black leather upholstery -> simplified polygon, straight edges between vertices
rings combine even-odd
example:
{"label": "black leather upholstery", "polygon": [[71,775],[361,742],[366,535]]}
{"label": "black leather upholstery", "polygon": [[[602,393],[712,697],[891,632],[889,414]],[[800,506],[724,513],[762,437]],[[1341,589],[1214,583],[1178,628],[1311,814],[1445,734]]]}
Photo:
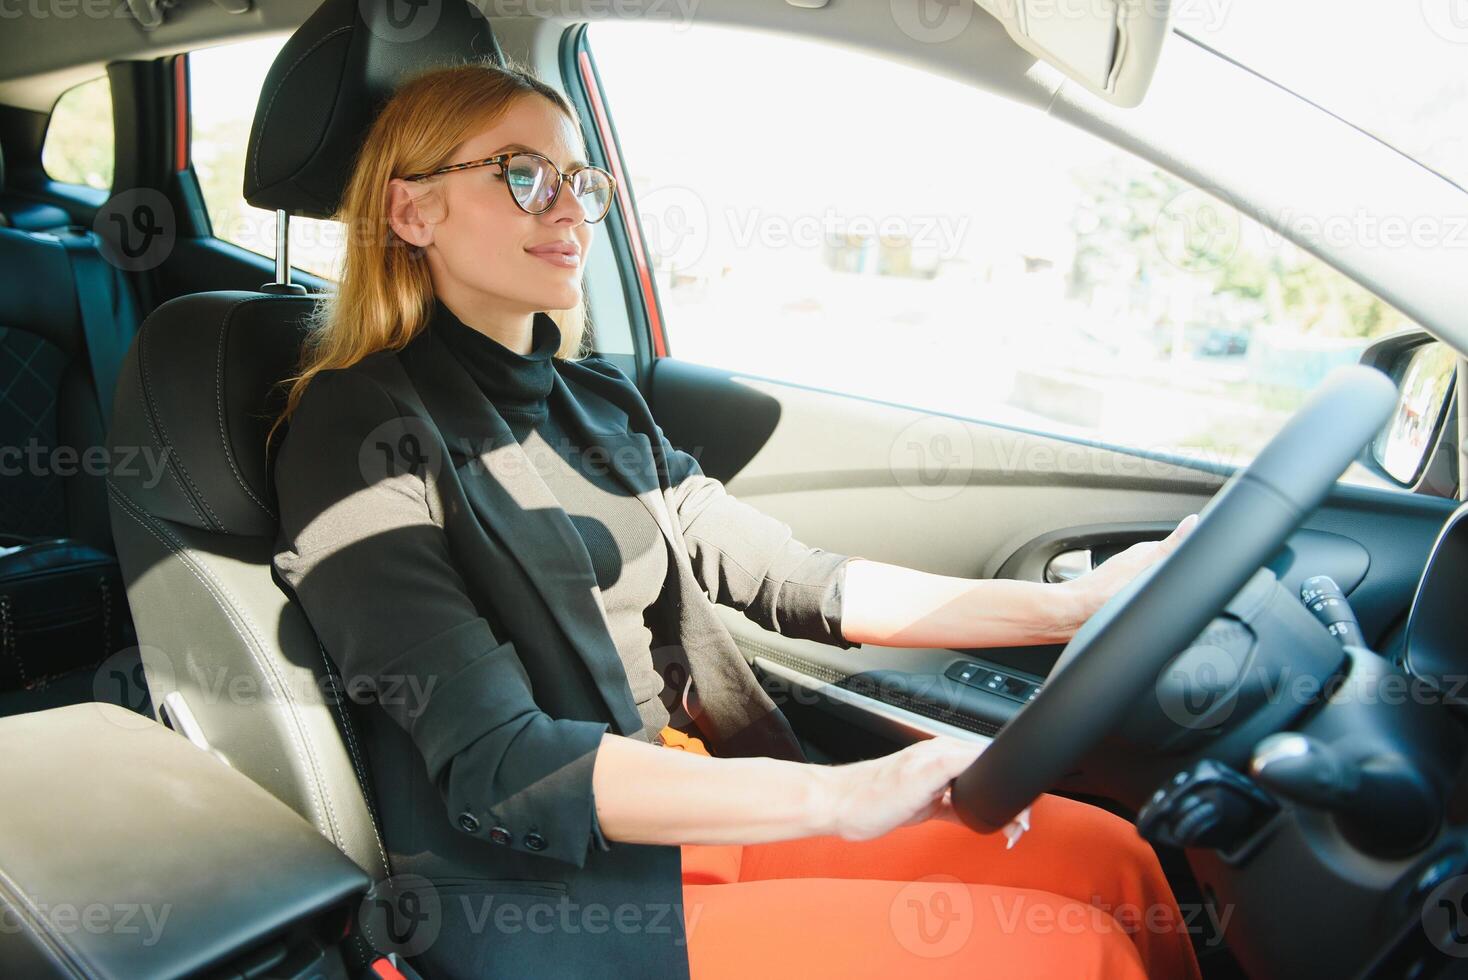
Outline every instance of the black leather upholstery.
{"label": "black leather upholstery", "polygon": [[[437,64],[487,58],[500,63],[504,59],[485,18],[466,0],[414,5],[358,0],[326,0],[285,44],[265,80],[251,131],[244,182],[245,199],[255,207],[326,219],[336,213],[356,152],[379,109],[403,76]],[[407,21],[398,19],[403,6],[410,12]]]}
{"label": "black leather upholstery", "polygon": [[4,156],[0,152],[0,228],[7,227],[33,231],[63,227],[71,220],[65,211],[52,205],[30,201],[7,192]]}
{"label": "black leather upholstery", "polygon": [[284,389],[276,384],[294,370],[307,318],[316,302],[312,298],[238,291],[196,294],[167,301],[150,316],[128,356],[118,384],[118,413],[109,437],[116,446],[150,447],[167,460],[166,479],[156,480],[141,466],[113,474],[112,484],[156,519],[200,530],[237,536],[273,538],[277,525],[272,481],[266,471],[265,434],[284,403]]}
{"label": "black leather upholstery", "polygon": [[[304,816],[379,883],[392,873],[373,811],[372,786],[346,704],[327,696],[335,669],[300,609],[273,577],[276,507],[263,439],[285,393],[274,385],[294,369],[313,298],[250,292],[215,292],[181,297],[163,304],[147,320],[122,366],[109,442],[167,454],[168,465],[160,481],[113,471],[107,484],[113,526],[153,702],[181,699],[197,722],[199,732],[220,755]],[[464,0],[412,7],[433,20],[423,38],[387,15],[392,0],[326,0],[282,49],[261,94],[246,161],[245,197],[254,206],[325,218],[334,214],[360,141],[380,103],[404,74],[433,64],[498,57],[498,48],[485,20]],[[369,950],[359,929],[354,950],[363,962]],[[230,696],[230,683],[240,683],[246,696]]]}
{"label": "black leather upholstery", "polygon": [[6,270],[6,288],[0,292],[0,445],[25,449],[33,444],[35,457],[5,457],[5,493],[0,496],[0,533],[29,536],[70,536],[110,551],[102,477],[93,467],[57,465],[56,449],[69,449],[78,453],[101,444],[105,424],[91,381],[77,299],[63,245],[54,236],[0,228],[0,269]]}
{"label": "black leather upholstery", "polygon": [[123,363],[109,441],[118,455],[130,447],[146,459],[167,460],[159,475],[149,466],[115,467],[107,479],[113,528],[152,702],[157,705],[178,697],[215,752],[302,815],[377,881],[388,873],[353,732],[332,687],[334,670],[303,615],[274,581],[271,564],[277,527],[263,437],[284,399],[277,381],[291,372],[314,299],[247,292],[218,292],[178,297],[163,304],[149,316]]}
{"label": "black leather upholstery", "polygon": [[[0,497],[0,543],[10,546],[31,542],[24,550],[0,556],[0,660],[0,691],[26,691],[7,710],[28,706],[32,693],[67,672],[98,663],[118,646],[132,643],[132,629],[114,560],[103,475],[112,463],[102,452],[108,410],[94,377],[74,267],[90,255],[86,289],[98,291],[89,307],[116,338],[132,336],[139,314],[126,275],[103,262],[95,241],[68,227],[65,212],[40,205],[20,212],[39,222],[50,209],[54,231],[38,232],[0,226],[0,268],[6,272],[5,289],[0,296],[0,471],[6,491]],[[111,370],[100,389],[111,392]]]}

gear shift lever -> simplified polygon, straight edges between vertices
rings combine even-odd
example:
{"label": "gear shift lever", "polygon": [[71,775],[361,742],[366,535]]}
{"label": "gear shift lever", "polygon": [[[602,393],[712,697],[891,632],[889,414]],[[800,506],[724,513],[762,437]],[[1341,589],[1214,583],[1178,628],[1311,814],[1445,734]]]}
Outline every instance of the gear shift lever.
{"label": "gear shift lever", "polygon": [[1349,756],[1334,747],[1299,733],[1283,732],[1264,738],[1254,749],[1250,770],[1256,780],[1276,795],[1302,805],[1332,813],[1345,833],[1369,852],[1387,854],[1410,852],[1423,844],[1437,828],[1441,806],[1423,776],[1403,758],[1392,753],[1357,758]]}

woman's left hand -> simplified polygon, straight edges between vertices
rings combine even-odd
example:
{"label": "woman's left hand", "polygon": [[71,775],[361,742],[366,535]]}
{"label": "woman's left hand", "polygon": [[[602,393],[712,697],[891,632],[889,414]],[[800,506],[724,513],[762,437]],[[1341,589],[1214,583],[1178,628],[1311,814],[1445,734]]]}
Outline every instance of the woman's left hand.
{"label": "woman's left hand", "polygon": [[1139,542],[1116,554],[1090,571],[1062,585],[1079,598],[1083,613],[1082,622],[1103,605],[1117,592],[1144,570],[1170,554],[1192,530],[1198,522],[1197,513],[1184,518],[1163,540]]}

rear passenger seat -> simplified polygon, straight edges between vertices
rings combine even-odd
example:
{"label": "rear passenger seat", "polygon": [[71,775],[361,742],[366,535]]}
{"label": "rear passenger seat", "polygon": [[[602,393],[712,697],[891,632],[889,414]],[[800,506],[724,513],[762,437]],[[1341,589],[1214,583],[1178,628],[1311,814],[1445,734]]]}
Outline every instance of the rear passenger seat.
{"label": "rear passenger seat", "polygon": [[0,227],[10,227],[22,230],[39,231],[66,226],[70,221],[65,211],[53,205],[28,200],[21,196],[6,191],[3,153],[0,153]]}
{"label": "rear passenger seat", "polygon": [[[63,239],[78,243],[97,259],[91,309],[129,337],[135,336],[140,314],[126,275],[104,261],[82,228],[66,228],[67,215],[53,206],[28,203],[13,208],[14,198],[0,198],[0,264],[0,486],[0,545],[20,548],[0,556],[0,715],[36,710],[117,692],[119,702],[138,701],[137,679],[97,678],[96,665],[121,649],[137,644],[114,556],[104,482],[108,465],[106,427],[112,408],[99,402],[73,269],[85,256],[69,255]],[[115,377],[102,386],[110,393]]]}

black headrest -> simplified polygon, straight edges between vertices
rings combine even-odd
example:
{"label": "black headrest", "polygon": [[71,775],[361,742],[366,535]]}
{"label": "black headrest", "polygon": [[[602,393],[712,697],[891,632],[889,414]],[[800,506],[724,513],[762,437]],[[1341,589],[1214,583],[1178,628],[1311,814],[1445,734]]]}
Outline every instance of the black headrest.
{"label": "black headrest", "polygon": [[325,0],[282,47],[263,85],[249,140],[244,181],[244,197],[252,206],[310,217],[330,218],[337,210],[357,152],[375,116],[403,76],[435,65],[487,60],[503,64],[503,55],[484,15],[467,0],[401,4],[394,0]]}

